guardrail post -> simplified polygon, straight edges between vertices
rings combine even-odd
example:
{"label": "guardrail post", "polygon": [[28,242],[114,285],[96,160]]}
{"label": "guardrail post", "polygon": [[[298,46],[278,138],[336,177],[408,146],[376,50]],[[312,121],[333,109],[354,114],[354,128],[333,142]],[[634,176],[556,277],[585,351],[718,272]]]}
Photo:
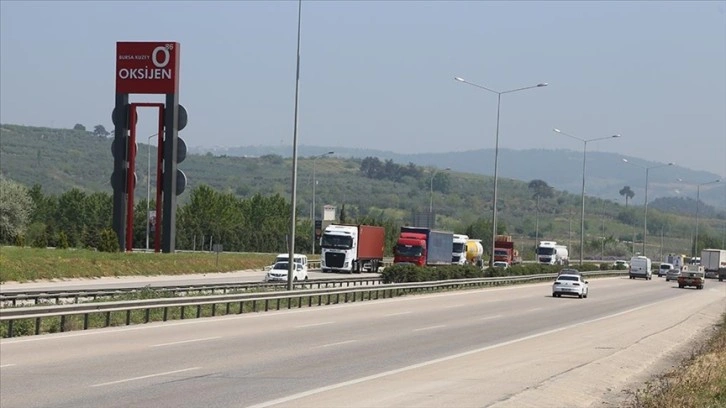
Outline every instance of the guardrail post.
{"label": "guardrail post", "polygon": [[180,315],[180,319],[183,320],[185,319],[185,306],[181,306]]}
{"label": "guardrail post", "polygon": [[66,316],[64,315],[62,315],[60,321],[60,332],[64,332],[65,330],[65,322]]}
{"label": "guardrail post", "polygon": [[39,317],[35,319],[35,335],[39,335],[40,334],[41,322],[41,318]]}
{"label": "guardrail post", "polygon": [[131,321],[131,310],[127,310],[126,313],[126,325],[130,325]]}
{"label": "guardrail post", "polygon": [[244,302],[242,301],[240,301],[239,306],[239,314],[242,314],[244,309]]}
{"label": "guardrail post", "polygon": [[197,317],[198,319],[201,315],[201,305],[197,305],[196,319]]}
{"label": "guardrail post", "polygon": [[163,310],[163,317],[162,319],[164,322],[167,321],[168,313],[168,307],[164,307]]}
{"label": "guardrail post", "polygon": [[89,319],[89,313],[85,313],[84,315],[83,326],[83,330],[87,330],[88,329]]}
{"label": "guardrail post", "polygon": [[8,337],[13,337],[14,333],[14,320],[9,320],[8,323]]}

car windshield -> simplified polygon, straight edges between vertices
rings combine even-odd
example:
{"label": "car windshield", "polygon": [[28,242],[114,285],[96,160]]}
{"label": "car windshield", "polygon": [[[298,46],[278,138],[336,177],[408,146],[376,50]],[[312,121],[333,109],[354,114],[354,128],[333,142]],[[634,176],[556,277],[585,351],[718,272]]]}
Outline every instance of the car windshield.
{"label": "car windshield", "polygon": [[274,265],[273,269],[280,270],[288,270],[289,267],[289,263],[287,262],[278,262]]}
{"label": "car windshield", "polygon": [[463,243],[454,243],[453,246],[453,252],[458,253],[464,252],[465,250],[465,244]]}
{"label": "car windshield", "polygon": [[352,246],[352,237],[347,236],[324,234],[321,241],[321,248],[327,248],[350,249]]}
{"label": "car windshield", "polygon": [[660,269],[664,269],[669,270],[667,269],[672,269],[672,265],[668,264],[661,264],[660,267]]}
{"label": "car windshield", "polygon": [[571,281],[579,281],[579,276],[565,275],[564,276],[560,276],[556,279],[559,281],[566,281],[564,280]]}

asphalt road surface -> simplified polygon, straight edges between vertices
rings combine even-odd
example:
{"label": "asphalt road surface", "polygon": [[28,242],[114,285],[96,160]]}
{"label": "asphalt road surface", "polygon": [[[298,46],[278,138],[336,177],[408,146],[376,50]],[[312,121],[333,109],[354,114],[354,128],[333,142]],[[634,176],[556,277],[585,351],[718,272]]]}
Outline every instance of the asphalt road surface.
{"label": "asphalt road surface", "polygon": [[639,385],[651,368],[714,324],[726,309],[726,283],[709,280],[704,290],[680,289],[673,282],[636,280],[617,278],[590,279],[590,298],[552,298],[550,283],[433,294],[305,309],[230,316],[13,339],[0,341],[0,407],[24,407],[483,407],[578,407],[601,406],[603,397],[615,390]]}

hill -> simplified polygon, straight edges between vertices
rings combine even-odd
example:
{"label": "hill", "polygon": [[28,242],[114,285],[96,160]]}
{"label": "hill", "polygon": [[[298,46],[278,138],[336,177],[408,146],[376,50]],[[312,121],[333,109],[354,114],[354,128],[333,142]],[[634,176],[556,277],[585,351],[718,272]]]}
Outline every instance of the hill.
{"label": "hill", "polygon": [[[717,174],[689,169],[678,164],[680,157],[667,158],[661,163],[644,160],[634,156],[632,151],[622,155],[589,150],[587,154],[586,194],[604,199],[625,201],[618,193],[625,186],[630,186],[635,193],[634,202],[642,205],[644,196],[645,167],[664,165],[673,160],[676,165],[649,171],[648,201],[661,197],[697,198],[695,184],[722,178]],[[499,177],[525,181],[541,179],[556,188],[580,196],[582,185],[582,152],[562,149],[556,150],[531,149],[527,150],[503,149],[499,151]],[[370,156],[403,164],[409,163],[440,168],[449,168],[454,171],[491,176],[493,172],[494,149],[482,149],[466,151],[418,154],[399,154],[386,151],[325,146],[301,146],[297,148],[299,156],[311,156],[334,150],[336,157],[361,158]],[[196,147],[189,150],[197,153],[241,157],[254,157],[269,154],[291,157],[291,146],[244,146],[231,148],[215,147]],[[717,208],[726,209],[726,190],[722,187],[713,186],[712,188],[702,188],[700,196],[701,201]],[[623,162],[623,157],[636,165],[629,165]]]}
{"label": "hill", "polygon": [[[316,153],[336,150],[336,155],[316,158],[303,157],[308,150],[300,148],[297,206],[303,219],[311,213],[314,168],[316,185],[315,192],[319,215],[322,204],[344,205],[349,217],[369,216],[410,222],[412,213],[428,211],[429,206],[435,208],[437,227],[462,232],[468,226],[491,218],[492,177],[458,170],[453,163],[448,172],[441,167],[424,167],[411,164],[395,164],[394,159],[386,160],[383,153],[376,159],[385,170],[384,178],[362,172],[364,161],[360,158],[345,158],[336,149],[317,149]],[[80,130],[57,129],[3,125],[0,129],[0,171],[4,176],[29,186],[39,183],[46,194],[61,194],[73,188],[111,193],[110,178],[113,162],[110,149],[111,139]],[[538,210],[527,182],[501,176],[500,181],[498,221],[526,248],[531,248],[536,238],[558,239],[572,244],[579,241],[580,195],[555,190],[551,198],[541,199]],[[216,190],[230,192],[240,197],[250,197],[256,193],[290,195],[292,168],[291,160],[277,154],[261,150],[244,157],[230,155],[190,154],[179,166],[187,174],[189,181],[188,191],[200,185],[208,185]],[[620,186],[605,199],[586,197],[586,237],[590,247],[604,246],[607,239],[621,242],[642,240],[642,207],[624,206],[616,196]],[[664,234],[661,249],[687,252],[693,229],[693,215],[689,212],[666,214],[652,208],[648,215],[649,234]],[[136,196],[138,201],[146,197],[148,181],[154,187],[155,175],[148,177],[147,166],[155,169],[154,148],[139,143]],[[726,213],[700,203],[700,232],[721,236],[726,230]],[[552,170],[531,178],[550,182],[542,176],[559,173]],[[489,167],[489,163],[480,159],[478,167]],[[461,157],[476,157],[473,152],[464,152]],[[575,179],[581,176],[581,168],[573,172]],[[182,206],[189,194],[179,196]],[[462,159],[458,166],[472,166]],[[561,151],[561,159],[572,152]],[[617,186],[624,182],[620,180],[611,182]],[[500,156],[507,163],[508,153]],[[501,168],[518,167],[511,163]],[[533,162],[534,156],[523,155]],[[657,246],[652,237],[648,242]]]}

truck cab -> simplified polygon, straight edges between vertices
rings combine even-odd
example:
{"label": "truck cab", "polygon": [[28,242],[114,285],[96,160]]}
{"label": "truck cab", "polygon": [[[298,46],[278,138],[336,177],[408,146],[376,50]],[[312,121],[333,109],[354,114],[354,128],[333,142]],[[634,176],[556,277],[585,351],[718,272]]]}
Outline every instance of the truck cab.
{"label": "truck cab", "polygon": [[454,234],[453,237],[452,264],[457,265],[464,265],[467,260],[467,243],[469,239],[468,235]]}
{"label": "truck cab", "polygon": [[422,233],[402,232],[399,237],[394,250],[394,263],[410,263],[419,266],[424,266],[426,263],[426,235]]}

